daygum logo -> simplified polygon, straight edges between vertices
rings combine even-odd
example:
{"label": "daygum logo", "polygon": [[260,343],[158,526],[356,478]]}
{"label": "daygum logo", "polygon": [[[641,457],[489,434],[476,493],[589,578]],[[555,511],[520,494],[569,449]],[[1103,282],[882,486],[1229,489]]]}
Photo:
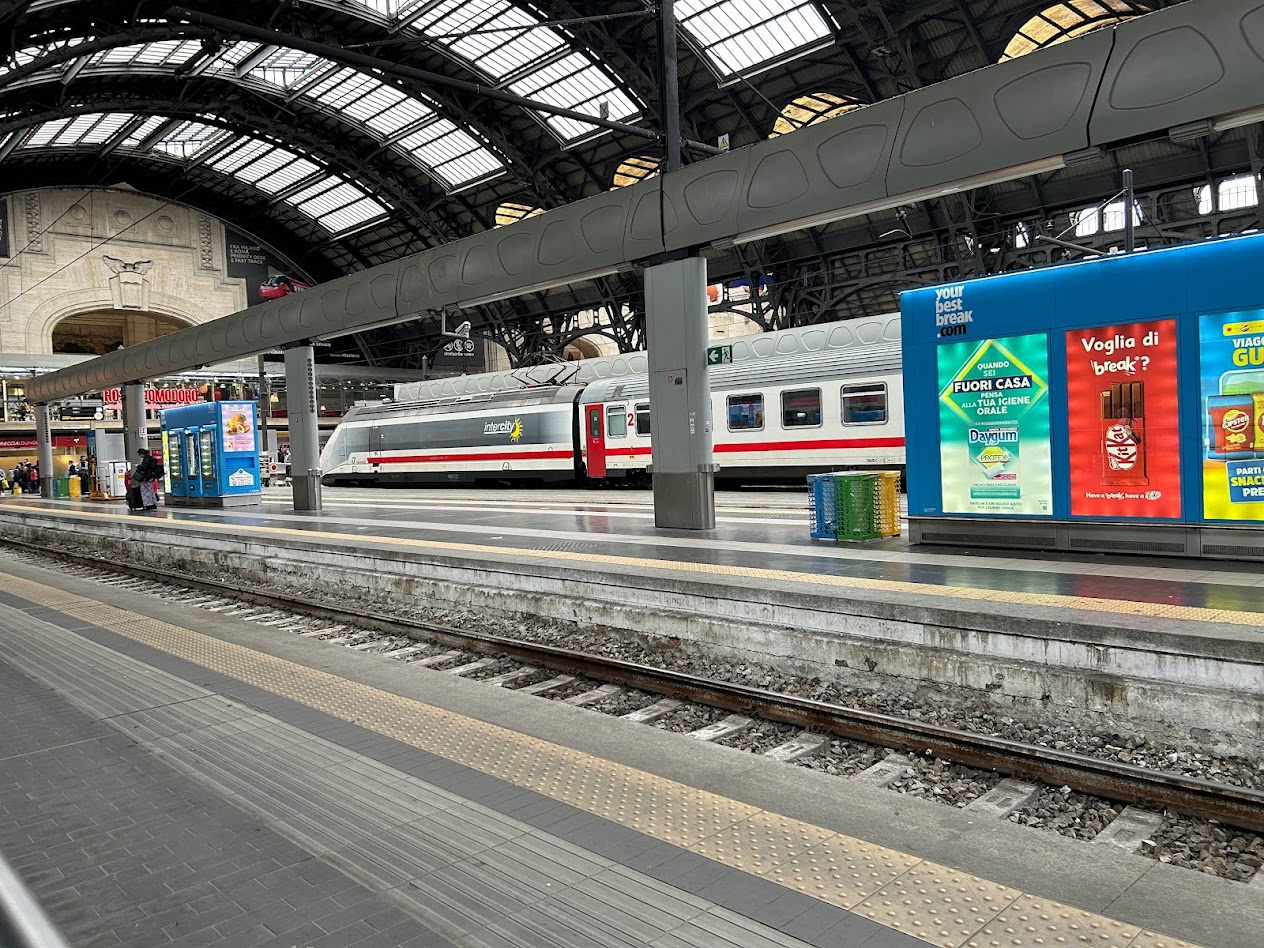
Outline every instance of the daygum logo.
{"label": "daygum logo", "polygon": [[965,336],[968,331],[968,324],[972,322],[972,310],[964,310],[964,285],[936,288],[935,312],[938,337]]}
{"label": "daygum logo", "polygon": [[968,439],[970,444],[994,445],[1019,442],[1019,429],[1015,427],[982,430],[971,427],[968,432]]}
{"label": "daygum logo", "polygon": [[496,422],[485,422],[484,434],[488,435],[507,434],[512,442],[517,442],[523,437],[524,429],[521,419],[516,417],[512,421],[508,420]]}

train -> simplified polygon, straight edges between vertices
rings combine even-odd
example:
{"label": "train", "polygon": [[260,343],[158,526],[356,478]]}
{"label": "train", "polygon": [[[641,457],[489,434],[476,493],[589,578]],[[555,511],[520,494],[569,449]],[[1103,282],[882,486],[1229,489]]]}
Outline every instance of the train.
{"label": "train", "polygon": [[[323,483],[348,486],[406,486],[574,483],[598,486],[647,485],[652,466],[647,354],[640,352],[553,365],[397,385],[393,400],[357,404],[344,417],[321,452]],[[732,361],[709,368],[716,480],[731,483],[799,482],[810,473],[864,469],[904,470],[905,450],[899,314],[822,324],[730,339],[724,344]]]}

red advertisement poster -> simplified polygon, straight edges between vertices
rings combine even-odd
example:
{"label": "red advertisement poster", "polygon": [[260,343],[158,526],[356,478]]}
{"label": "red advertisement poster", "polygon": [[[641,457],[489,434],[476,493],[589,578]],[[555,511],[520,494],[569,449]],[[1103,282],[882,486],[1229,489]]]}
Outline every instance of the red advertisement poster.
{"label": "red advertisement poster", "polygon": [[1140,518],[1179,518],[1181,513],[1179,458],[1178,393],[1176,320],[1164,320],[1068,331],[1066,335],[1071,515]]}

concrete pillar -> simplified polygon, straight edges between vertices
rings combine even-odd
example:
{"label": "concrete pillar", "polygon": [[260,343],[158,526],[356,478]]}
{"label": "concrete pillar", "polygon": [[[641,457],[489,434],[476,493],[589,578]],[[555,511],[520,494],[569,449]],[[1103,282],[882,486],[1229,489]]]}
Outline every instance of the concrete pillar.
{"label": "concrete pillar", "polygon": [[134,466],[139,462],[138,449],[148,447],[148,437],[143,383],[128,383],[122,386],[121,393],[125,459],[129,465]]}
{"label": "concrete pillar", "polygon": [[652,476],[656,527],[695,530],[715,528],[714,493],[713,435],[707,361],[708,324],[706,302],[706,260],[698,256],[647,267],[645,277],[652,441]]}
{"label": "concrete pillar", "polygon": [[284,353],[289,431],[291,475],[294,509],[300,511],[319,511],[321,507],[321,477],[319,449],[317,386],[313,348],[309,345],[286,349]]}
{"label": "concrete pillar", "polygon": [[36,438],[37,444],[37,461],[40,477],[40,493],[42,498],[52,498],[54,494],[54,485],[51,420],[51,410],[48,404],[35,405]]}

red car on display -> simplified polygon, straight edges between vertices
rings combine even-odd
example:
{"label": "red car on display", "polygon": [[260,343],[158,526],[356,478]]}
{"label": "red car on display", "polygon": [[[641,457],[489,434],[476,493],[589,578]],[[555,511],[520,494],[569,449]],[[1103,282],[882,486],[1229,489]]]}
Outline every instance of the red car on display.
{"label": "red car on display", "polygon": [[274,300],[298,292],[309,289],[309,285],[284,275],[276,275],[268,278],[260,285],[259,294],[263,300]]}

